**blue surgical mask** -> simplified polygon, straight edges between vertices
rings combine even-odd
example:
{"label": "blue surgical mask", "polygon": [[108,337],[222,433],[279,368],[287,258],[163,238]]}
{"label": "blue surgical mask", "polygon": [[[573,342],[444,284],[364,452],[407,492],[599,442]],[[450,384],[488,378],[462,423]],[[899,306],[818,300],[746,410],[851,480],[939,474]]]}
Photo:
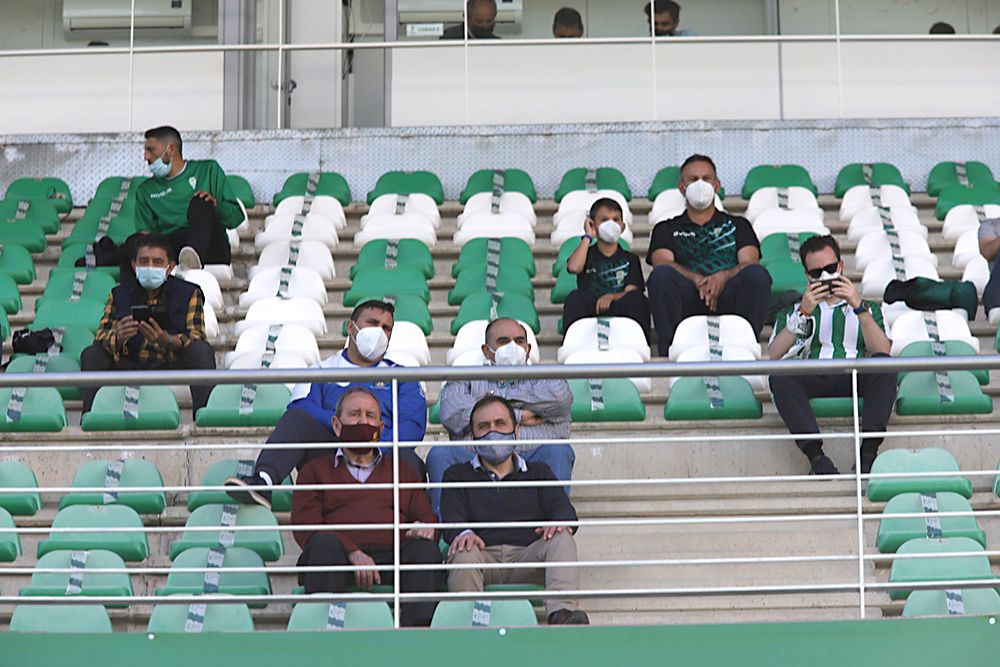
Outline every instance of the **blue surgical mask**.
{"label": "blue surgical mask", "polygon": [[494,431],[490,431],[477,440],[477,444],[473,447],[480,459],[490,464],[497,465],[501,463],[511,456],[516,447],[516,438],[514,433],[501,433]]}
{"label": "blue surgical mask", "polygon": [[165,267],[141,266],[136,267],[136,277],[139,283],[144,289],[151,290],[155,290],[159,288],[164,284],[167,274]]}
{"label": "blue surgical mask", "polygon": [[164,150],[164,153],[154,161],[148,165],[150,171],[155,178],[164,178],[169,174],[170,168],[170,162],[164,162],[163,158],[166,153]]}

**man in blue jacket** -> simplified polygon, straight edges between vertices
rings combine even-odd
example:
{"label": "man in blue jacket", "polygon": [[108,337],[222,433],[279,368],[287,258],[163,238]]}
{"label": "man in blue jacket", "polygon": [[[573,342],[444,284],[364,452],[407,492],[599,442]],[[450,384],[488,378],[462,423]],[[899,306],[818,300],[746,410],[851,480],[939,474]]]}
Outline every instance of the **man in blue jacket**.
{"label": "man in blue jacket", "polygon": [[[393,423],[397,416],[393,410],[391,382],[374,382],[298,384],[294,388],[286,411],[266,443],[335,443],[337,438],[333,431],[332,421],[340,396],[351,387],[363,386],[379,400],[384,425],[381,440],[392,443]],[[385,357],[394,322],[393,305],[377,300],[370,300],[355,306],[348,323],[348,345],[343,351],[316,364],[316,368],[383,368],[399,366]],[[232,487],[228,495],[241,502],[256,503],[270,507],[270,486],[281,483],[293,469],[299,469],[312,459],[336,452],[336,446],[329,448],[263,449],[258,457],[251,477],[230,477],[225,484]],[[425,435],[427,410],[426,398],[419,382],[401,382],[398,386],[398,432],[400,442],[420,442]],[[421,477],[425,477],[425,466],[412,447],[400,448],[400,460],[409,463]],[[381,448],[383,452],[391,452],[391,446]]]}

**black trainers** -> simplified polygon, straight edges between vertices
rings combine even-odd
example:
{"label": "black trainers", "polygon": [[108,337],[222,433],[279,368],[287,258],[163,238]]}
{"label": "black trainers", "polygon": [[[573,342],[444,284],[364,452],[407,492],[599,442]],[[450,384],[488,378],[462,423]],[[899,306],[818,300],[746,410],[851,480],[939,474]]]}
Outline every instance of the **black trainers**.
{"label": "black trainers", "polygon": [[242,504],[257,504],[271,510],[271,494],[270,487],[258,474],[248,478],[242,477],[229,477],[224,482],[225,487],[232,487],[226,491],[227,495]]}
{"label": "black trainers", "polygon": [[[861,474],[870,474],[872,466],[877,456],[877,452],[875,453],[866,452],[862,451],[860,456],[861,468]],[[852,466],[852,472],[856,471],[856,466]]]}
{"label": "black trainers", "polygon": [[573,611],[566,609],[561,609],[551,613],[547,619],[548,625],[589,625],[589,618],[585,612],[577,610]]}
{"label": "black trainers", "polygon": [[830,458],[825,455],[821,455],[811,460],[811,466],[810,475],[839,475],[840,473]]}

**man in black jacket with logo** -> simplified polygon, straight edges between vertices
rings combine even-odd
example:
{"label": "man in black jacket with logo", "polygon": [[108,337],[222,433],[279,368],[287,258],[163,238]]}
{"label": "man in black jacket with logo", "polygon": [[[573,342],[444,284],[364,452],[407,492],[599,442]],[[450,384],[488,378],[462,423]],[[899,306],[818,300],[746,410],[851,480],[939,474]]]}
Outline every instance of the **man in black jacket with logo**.
{"label": "man in black jacket with logo", "polygon": [[[139,235],[136,245],[136,254],[132,264],[136,276],[125,278],[110,294],[93,344],[81,353],[81,371],[119,370],[194,369],[212,369],[216,368],[214,349],[205,339],[204,296],[198,286],[170,275],[175,266],[169,241],[160,234]],[[193,413],[205,405],[213,387],[192,385],[191,389]],[[84,414],[91,410],[98,387],[81,388]]]}

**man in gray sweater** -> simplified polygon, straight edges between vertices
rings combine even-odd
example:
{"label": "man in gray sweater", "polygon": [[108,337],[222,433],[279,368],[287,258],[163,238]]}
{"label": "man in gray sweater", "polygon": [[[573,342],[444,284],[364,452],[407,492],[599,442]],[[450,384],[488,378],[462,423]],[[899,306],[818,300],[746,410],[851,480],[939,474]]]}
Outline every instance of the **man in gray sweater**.
{"label": "man in gray sweater", "polygon": [[[468,422],[473,408],[483,396],[495,395],[505,399],[515,408],[521,440],[565,440],[570,437],[572,396],[568,383],[562,379],[532,379],[528,380],[484,380],[448,381],[439,394],[440,420],[452,440],[472,440]],[[488,365],[525,365],[530,352],[526,329],[512,318],[499,318],[488,324],[482,349]],[[545,444],[518,442],[517,453],[526,462],[545,462],[558,480],[570,480],[576,456],[571,445],[563,443]],[[431,449],[426,458],[429,481],[440,484],[445,471],[452,465],[470,461],[475,454],[472,448],[460,446],[436,446]],[[432,488],[431,501],[434,512],[440,517],[441,488]]]}

